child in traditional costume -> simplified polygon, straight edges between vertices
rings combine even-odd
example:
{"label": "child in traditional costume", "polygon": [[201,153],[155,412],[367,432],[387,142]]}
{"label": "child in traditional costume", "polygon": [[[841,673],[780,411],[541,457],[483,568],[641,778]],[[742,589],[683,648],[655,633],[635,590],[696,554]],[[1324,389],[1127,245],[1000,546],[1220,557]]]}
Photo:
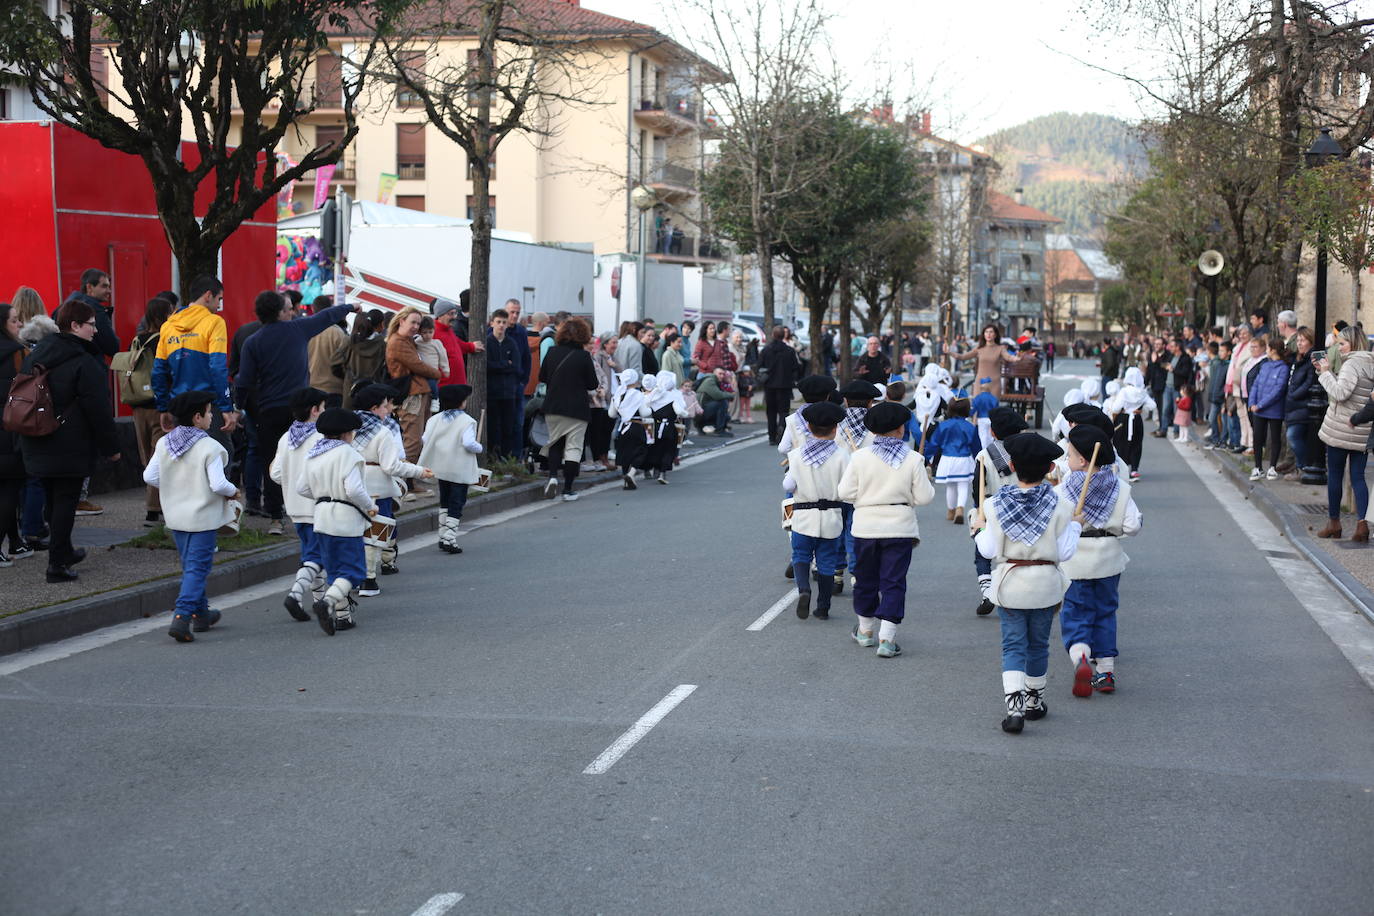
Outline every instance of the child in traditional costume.
{"label": "child in traditional costume", "polygon": [[[405,452],[399,425],[392,416],[397,392],[387,385],[375,384],[365,387],[353,395],[353,406],[361,424],[353,438],[352,445],[363,457],[365,464],[365,482],[370,494],[377,502],[378,514],[394,519],[399,498],[405,493],[403,479],[432,479],[434,475],[430,469],[404,460]],[[394,531],[386,547],[366,545],[367,574],[357,593],[363,597],[378,596],[381,591],[377,580],[378,574],[396,574],[397,537]]]}
{"label": "child in traditional costume", "polygon": [[636,478],[639,468],[645,463],[648,447],[648,422],[652,415],[645,392],[640,386],[640,374],[638,370],[626,369],[617,376],[617,388],[608,407],[608,414],[615,423],[615,439],[616,461],[622,472],[622,487],[626,490],[637,490]]}
{"label": "child in traditional costume", "polygon": [[327,393],[317,388],[305,388],[294,393],[289,403],[294,422],[281,438],[268,474],[282,489],[285,511],[295,527],[299,543],[301,564],[283,604],[293,619],[303,622],[308,621],[315,600],[323,596],[326,586],[321,558],[313,527],[315,504],[295,491],[311,448],[321,437],[316,428],[316,420],[325,408]]}
{"label": "child in traditional costume", "polygon": [[835,580],[841,577],[844,524],[839,497],[839,485],[852,453],[836,441],[836,428],[845,418],[845,410],[825,401],[803,407],[803,419],[807,422],[810,435],[806,443],[795,448],[789,454],[788,468],[783,481],[784,490],[793,498],[791,522],[792,557],[798,598],[796,613],[801,620],[811,615],[810,567],[815,563],[817,596],[814,617],[828,620]]}
{"label": "child in traditional costume", "polygon": [[[1028,425],[1022,416],[1012,408],[999,406],[990,412],[990,428],[992,439],[976,458],[979,486],[974,493],[975,505],[981,512],[985,500],[1000,491],[1002,487],[1016,484],[1016,477],[1004,444],[1005,440],[1026,430]],[[975,614],[982,617],[990,614],[994,608],[990,595],[992,572],[991,560],[983,556],[975,545],[974,555],[975,567],[981,598]]]}
{"label": "child in traditional costume", "polygon": [[420,464],[431,469],[439,481],[440,526],[439,549],[450,554],[462,554],[462,548],[457,545],[459,525],[468,494],[468,487],[478,482],[478,465],[476,456],[484,451],[476,435],[477,422],[463,409],[472,389],[466,384],[442,385],[438,390],[440,412],[429,418],[422,436],[422,448],[419,457]]}
{"label": "child in traditional costume", "polygon": [[927,460],[936,465],[935,483],[945,483],[947,500],[947,520],[963,526],[975,467],[974,457],[980,449],[977,429],[969,419],[969,401],[964,398],[954,398],[947,407],[948,418],[941,422],[929,436],[925,452]]}

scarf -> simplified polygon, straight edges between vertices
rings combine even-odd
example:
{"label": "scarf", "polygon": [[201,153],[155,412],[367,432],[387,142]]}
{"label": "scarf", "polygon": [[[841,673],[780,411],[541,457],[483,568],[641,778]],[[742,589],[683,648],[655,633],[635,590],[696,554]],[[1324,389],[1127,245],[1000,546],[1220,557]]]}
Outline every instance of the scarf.
{"label": "scarf", "polygon": [[[1111,466],[1098,469],[1087,482],[1088,490],[1083,509],[1084,517],[1092,526],[1099,527],[1105,525],[1110,516],[1120,490],[1120,481]],[[1065,495],[1076,503],[1081,493],[1087,475],[1085,471],[1073,471],[1066,478]]]}
{"label": "scarf", "polygon": [[995,472],[1000,476],[1008,476],[1012,471],[1009,456],[1000,440],[991,439],[985,450]]}
{"label": "scarf", "polygon": [[441,411],[441,415],[444,420],[450,422],[457,420],[459,416],[465,414],[464,410],[460,408]]}
{"label": "scarf", "polygon": [[298,448],[314,433],[316,428],[315,423],[310,422],[294,421],[288,431],[288,447],[294,450]]}
{"label": "scarf", "polygon": [[1023,489],[1015,485],[1007,485],[1000,488],[993,500],[997,518],[1007,536],[1013,540],[1032,545],[1044,534],[1053,516],[1059,497],[1047,482],[1031,488]]}
{"label": "scarf", "polygon": [[385,425],[380,417],[370,411],[361,411],[355,411],[362,424],[355,434],[353,446],[361,453],[372,439],[381,432]]}
{"label": "scarf", "polygon": [[905,458],[911,452],[908,445],[903,439],[887,436],[875,436],[870,446],[872,450],[885,464],[894,469],[900,467]]}
{"label": "scarf", "polygon": [[810,438],[802,447],[802,461],[810,467],[821,467],[834,453],[838,447],[837,442],[833,439]]}
{"label": "scarf", "polygon": [[813,439],[808,425],[802,415],[802,411],[806,405],[802,408],[798,408],[792,415],[796,422],[797,426],[802,431],[802,446]]}
{"label": "scarf", "polygon": [[314,458],[335,448],[347,444],[340,439],[320,438],[312,447],[306,458]]}
{"label": "scarf", "polygon": [[867,408],[845,407],[845,416],[841,424],[842,433],[852,446],[856,446],[863,441],[866,430],[864,424]]}
{"label": "scarf", "polygon": [[167,443],[167,451],[172,459],[178,459],[190,450],[199,441],[208,436],[208,432],[193,426],[178,426],[165,436]]}

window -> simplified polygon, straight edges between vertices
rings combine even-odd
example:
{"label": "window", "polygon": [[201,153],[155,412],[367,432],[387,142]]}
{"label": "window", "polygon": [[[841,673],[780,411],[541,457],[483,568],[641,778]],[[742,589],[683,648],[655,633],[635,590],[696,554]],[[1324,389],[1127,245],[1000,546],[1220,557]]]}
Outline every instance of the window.
{"label": "window", "polygon": [[[402,72],[419,83],[424,77],[425,57],[424,52],[405,52],[399,56],[398,63]],[[406,108],[421,107],[419,96],[415,92],[398,82],[396,93],[396,103],[399,108]]]}
{"label": "window", "polygon": [[10,118],[9,109],[9,90],[0,87],[0,120],[6,120]]}
{"label": "window", "polygon": [[331,53],[321,53],[317,59],[316,68],[315,105],[322,108],[341,108],[343,101],[342,59]]}
{"label": "window", "polygon": [[425,179],[425,125],[421,123],[397,124],[397,175],[400,180]]}
{"label": "window", "polygon": [[[476,216],[476,202],[477,198],[473,195],[466,196],[466,218],[470,220],[475,220]],[[496,196],[488,196],[489,222],[492,227],[496,226]]]}
{"label": "window", "polygon": [[1332,74],[1331,83],[1331,96],[1338,97],[1342,94],[1343,84],[1343,76],[1340,69],[1336,69]]}
{"label": "window", "polygon": [[341,126],[315,126],[315,140],[316,148],[324,148],[342,143],[346,129]]}
{"label": "window", "polygon": [[1033,236],[1032,235],[1032,229],[1028,226],[1023,228],[1023,237],[1025,241],[1031,241]]}
{"label": "window", "polygon": [[419,211],[425,211],[426,205],[424,195],[397,195],[395,199],[397,207]]}
{"label": "window", "polygon": [[[495,181],[497,176],[496,165],[496,155],[493,151],[488,158],[488,181]],[[470,157],[467,162],[466,176],[469,181],[474,179],[473,162]]]}

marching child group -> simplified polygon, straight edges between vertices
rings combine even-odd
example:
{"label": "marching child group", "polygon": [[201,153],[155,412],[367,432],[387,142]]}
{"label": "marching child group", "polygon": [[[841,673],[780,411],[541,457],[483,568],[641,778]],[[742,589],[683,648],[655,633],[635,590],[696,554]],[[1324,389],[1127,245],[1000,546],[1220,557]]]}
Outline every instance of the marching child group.
{"label": "marching child group", "polygon": [[920,537],[915,508],[932,502],[935,492],[927,465],[934,465],[934,481],[946,483],[949,522],[964,525],[964,507],[973,494],[975,508],[968,520],[981,599],[976,615],[1000,614],[1002,648],[1002,730],[1013,735],[1049,713],[1045,698],[1053,618],[1059,612],[1062,641],[1073,673],[1072,695],[1083,698],[1116,690],[1116,624],[1120,578],[1128,559],[1120,541],[1139,532],[1142,522],[1127,479],[1134,467],[1119,460],[1113,440],[1122,441],[1112,417],[1086,401],[1063,411],[1062,446],[1030,430],[1015,410],[980,402],[975,409],[985,423],[975,426],[966,394],[932,374],[916,391],[917,414],[907,407],[905,384],[878,387],[858,380],[838,391],[829,376],[807,376],[798,386],[806,403],[788,418],[779,451],[785,455],[783,524],[790,532],[791,555],[786,574],[797,583],[797,617],[828,619],[833,595],[842,590],[844,570],[849,570],[855,616],[851,639],[885,659],[902,654],[895,635],[904,615],[907,572]]}

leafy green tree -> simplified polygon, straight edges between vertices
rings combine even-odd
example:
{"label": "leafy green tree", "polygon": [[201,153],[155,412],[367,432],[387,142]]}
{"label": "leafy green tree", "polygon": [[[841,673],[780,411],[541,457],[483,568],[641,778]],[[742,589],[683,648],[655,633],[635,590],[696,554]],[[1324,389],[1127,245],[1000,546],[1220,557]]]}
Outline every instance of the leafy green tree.
{"label": "leafy green tree", "polygon": [[1324,246],[1331,257],[1346,268],[1350,276],[1354,321],[1360,321],[1361,275],[1374,259],[1374,193],[1371,189],[1368,171],[1349,161],[1338,161],[1298,173],[1289,183],[1291,208],[1297,225],[1305,240],[1314,247]]}

